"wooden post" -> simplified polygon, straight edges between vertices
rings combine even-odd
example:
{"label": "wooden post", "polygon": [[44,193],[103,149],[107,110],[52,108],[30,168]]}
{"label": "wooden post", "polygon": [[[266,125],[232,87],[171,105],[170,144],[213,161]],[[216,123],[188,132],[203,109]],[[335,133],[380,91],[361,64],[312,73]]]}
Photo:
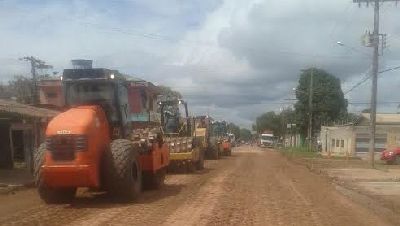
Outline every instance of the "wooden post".
{"label": "wooden post", "polygon": [[13,142],[12,129],[12,125],[10,125],[9,130],[9,139],[10,145],[9,143],[10,147],[11,157],[12,164],[12,168],[14,168],[14,146]]}

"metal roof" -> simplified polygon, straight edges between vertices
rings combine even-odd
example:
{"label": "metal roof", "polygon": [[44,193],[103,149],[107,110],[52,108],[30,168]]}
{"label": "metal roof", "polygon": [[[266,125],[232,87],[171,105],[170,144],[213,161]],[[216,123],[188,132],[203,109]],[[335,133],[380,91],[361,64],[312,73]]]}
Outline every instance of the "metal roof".
{"label": "metal roof", "polygon": [[[392,113],[377,113],[376,116],[376,124],[384,124],[386,125],[397,124],[395,125],[400,124],[400,114]],[[361,113],[362,117],[368,122],[370,121],[370,114],[368,113]]]}
{"label": "metal roof", "polygon": [[0,112],[4,112],[20,114],[21,115],[36,118],[50,118],[55,116],[61,112],[58,111],[41,108],[36,107],[24,104],[21,104],[13,101],[5,100],[0,99]]}

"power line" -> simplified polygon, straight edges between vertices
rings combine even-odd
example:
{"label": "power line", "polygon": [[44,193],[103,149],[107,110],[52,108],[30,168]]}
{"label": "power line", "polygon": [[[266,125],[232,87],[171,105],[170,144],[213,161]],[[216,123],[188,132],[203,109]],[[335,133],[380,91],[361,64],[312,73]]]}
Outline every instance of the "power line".
{"label": "power line", "polygon": [[344,95],[345,95],[349,93],[359,86],[361,85],[369,79],[372,77],[368,74],[370,72],[367,72],[366,76],[361,80],[353,86],[351,88],[345,92],[344,91]]}
{"label": "power line", "polygon": [[[377,104],[400,104],[400,101],[381,101]],[[371,103],[369,102],[350,102],[347,104],[352,105],[368,105]]]}
{"label": "power line", "polygon": [[[371,76],[368,71],[365,75],[365,77],[356,84],[351,87],[350,89],[345,92],[344,91],[344,95],[345,95],[349,93],[359,86],[363,84],[371,78]],[[396,70],[400,69],[400,66],[397,66],[395,67],[383,70],[378,72],[380,74],[387,72]]]}
{"label": "power line", "polygon": [[[372,79],[371,91],[371,95],[370,128],[370,137],[369,150],[371,167],[374,168],[375,148],[376,117],[377,95],[377,88],[379,68],[379,45],[381,33],[380,35],[379,30],[380,21],[379,23],[380,13],[380,3],[389,2],[396,2],[399,0],[353,0],[354,3],[358,3],[359,7],[362,3],[366,3],[368,7],[368,5],[374,3],[374,19],[373,34],[369,34],[369,38],[372,38],[371,47],[373,47],[373,55],[371,75]],[[386,36],[382,35],[382,38]]]}
{"label": "power line", "polygon": [[[178,38],[157,33],[145,32],[138,30],[140,29],[135,29],[129,28],[129,29],[118,27],[106,27],[102,24],[84,21],[71,17],[64,17],[64,19],[74,21],[86,27],[89,26],[92,28],[105,31],[106,32],[111,32],[118,33],[126,35],[140,37],[152,40],[158,41],[162,41],[173,42],[178,43],[182,45],[188,45],[190,44],[199,46],[220,47],[218,44],[210,42],[199,41],[193,40],[183,40]],[[306,54],[298,52],[285,50],[264,51],[264,52],[258,50],[253,48],[245,48],[246,50],[253,51],[257,51],[262,52],[262,54],[267,56],[271,56],[271,54],[278,54],[296,56],[316,58],[333,58],[342,59],[351,58],[354,56],[348,55],[336,55],[314,54]]]}

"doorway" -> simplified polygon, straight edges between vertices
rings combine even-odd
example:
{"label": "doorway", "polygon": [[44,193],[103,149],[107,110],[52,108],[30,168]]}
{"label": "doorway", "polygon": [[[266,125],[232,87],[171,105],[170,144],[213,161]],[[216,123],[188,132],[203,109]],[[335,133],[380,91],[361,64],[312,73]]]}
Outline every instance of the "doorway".
{"label": "doorway", "polygon": [[26,168],[27,165],[26,162],[25,147],[24,130],[12,130],[11,134],[12,146],[12,152],[14,168]]}

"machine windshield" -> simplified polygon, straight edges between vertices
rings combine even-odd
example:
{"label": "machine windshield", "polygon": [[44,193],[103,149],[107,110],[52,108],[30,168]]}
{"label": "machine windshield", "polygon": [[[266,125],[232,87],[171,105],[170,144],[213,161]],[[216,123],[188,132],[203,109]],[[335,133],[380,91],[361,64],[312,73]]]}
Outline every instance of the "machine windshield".
{"label": "machine windshield", "polygon": [[66,89],[67,96],[66,100],[68,105],[72,106],[87,105],[100,105],[104,110],[108,117],[113,121],[118,120],[117,112],[115,108],[114,91],[114,85],[107,83],[97,83],[90,82],[86,83],[75,83],[67,84]]}
{"label": "machine windshield", "polygon": [[273,138],[274,137],[266,135],[262,135],[261,138],[263,140],[271,140],[272,142]]}

